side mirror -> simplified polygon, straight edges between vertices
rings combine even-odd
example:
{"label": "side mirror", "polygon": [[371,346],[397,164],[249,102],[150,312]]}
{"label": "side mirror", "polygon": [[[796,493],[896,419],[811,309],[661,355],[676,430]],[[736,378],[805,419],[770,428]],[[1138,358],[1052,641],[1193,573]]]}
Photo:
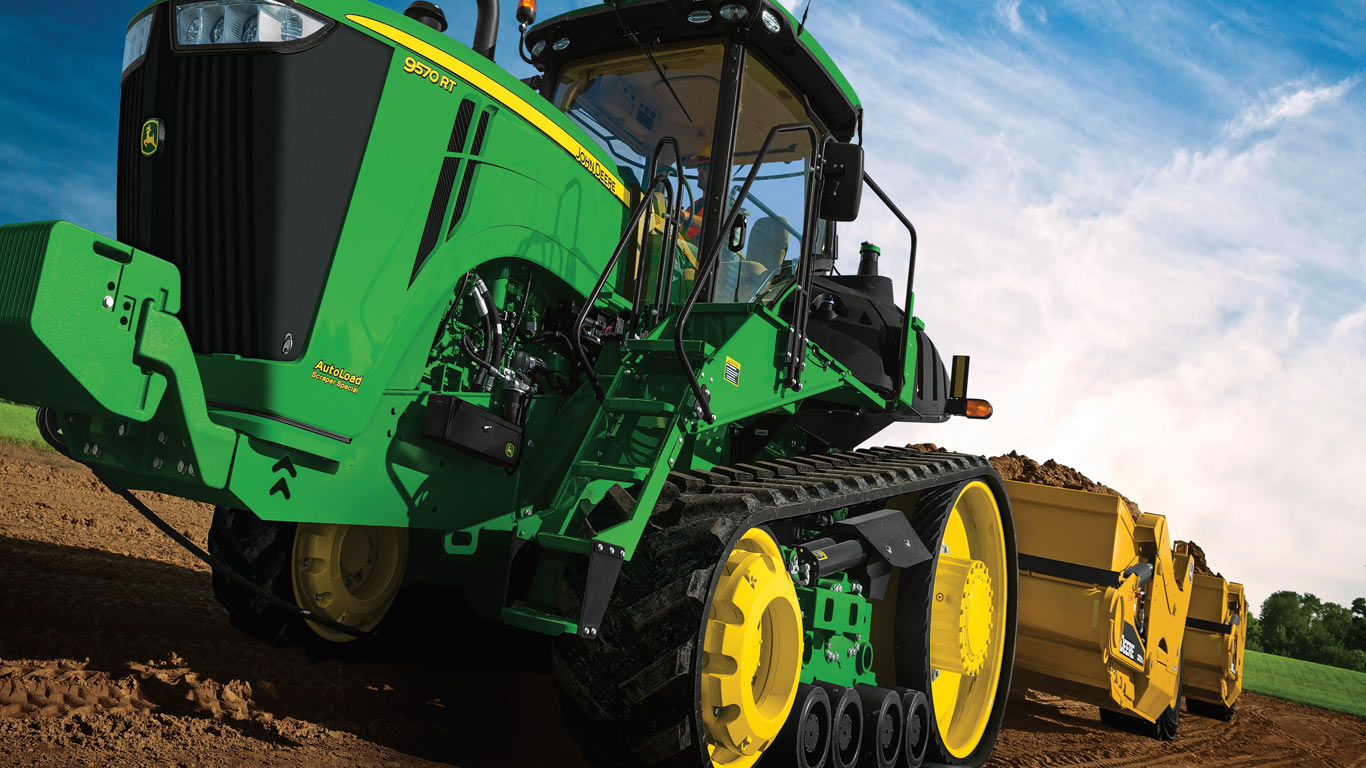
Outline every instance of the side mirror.
{"label": "side mirror", "polygon": [[728,241],[727,245],[729,250],[734,253],[740,253],[743,249],[745,244],[747,233],[747,213],[741,212],[736,219],[734,226],[728,236]]}
{"label": "side mirror", "polygon": [[857,218],[860,205],[863,185],[863,151],[860,145],[832,141],[826,145],[823,174],[823,191],[819,209],[819,218],[841,222],[851,222]]}

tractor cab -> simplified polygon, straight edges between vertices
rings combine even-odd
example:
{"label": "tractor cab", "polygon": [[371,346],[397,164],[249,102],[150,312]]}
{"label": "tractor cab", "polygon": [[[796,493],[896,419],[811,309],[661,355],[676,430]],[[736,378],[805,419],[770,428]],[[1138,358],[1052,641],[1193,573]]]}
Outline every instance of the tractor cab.
{"label": "tractor cab", "polygon": [[[822,51],[781,6],[768,3],[687,3],[676,0],[640,0],[561,16],[535,28],[526,40],[535,62],[544,69],[542,93],[593,136],[618,165],[624,182],[639,192],[650,182],[646,175],[652,165],[665,168],[685,218],[675,235],[684,287],[697,269],[705,245],[724,237],[725,244],[706,298],[715,302],[748,302],[764,298],[775,300],[796,276],[807,222],[806,198],[814,150],[824,138],[851,139],[860,115],[856,97],[838,73],[821,65]],[[720,231],[756,161],[762,166],[727,232]],[[779,134],[761,160],[758,153],[774,126],[810,125],[811,130]],[[823,243],[824,223],[817,217],[812,242]],[[664,217],[655,216],[651,236],[660,237]]]}
{"label": "tractor cab", "polygon": [[[809,338],[847,367],[875,396],[903,407],[897,418],[931,421],[945,420],[949,386],[943,365],[922,329],[908,329],[905,319],[911,298],[909,275],[904,300],[898,307],[890,277],[881,276],[865,252],[858,276],[833,274],[838,245],[836,224],[856,218],[864,182],[861,147],[852,143],[861,133],[862,110],[856,94],[810,33],[778,3],[769,1],[634,0],[590,8],[549,19],[528,31],[524,43],[542,76],[533,82],[543,96],[578,123],[617,164],[620,177],[643,208],[637,232],[643,246],[625,266],[623,290],[638,295],[661,316],[694,292],[701,303],[760,303],[782,316],[799,338]],[[871,186],[909,230],[909,223],[875,185]],[[798,358],[788,378],[799,385],[802,361]],[[797,341],[790,353],[801,359],[805,345]],[[891,419],[867,427],[875,432]]]}

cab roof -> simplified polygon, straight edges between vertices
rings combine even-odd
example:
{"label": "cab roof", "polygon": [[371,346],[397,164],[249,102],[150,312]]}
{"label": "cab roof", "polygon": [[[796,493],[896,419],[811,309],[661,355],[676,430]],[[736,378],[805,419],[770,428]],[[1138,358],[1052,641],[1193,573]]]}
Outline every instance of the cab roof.
{"label": "cab roof", "polygon": [[[814,113],[839,140],[849,141],[855,133],[862,110],[857,93],[807,28],[797,35],[798,20],[780,4],[771,0],[618,0],[562,14],[537,24],[528,31],[526,45],[532,51],[542,42],[546,43],[533,61],[541,71],[557,70],[562,63],[611,52],[638,49],[623,30],[633,31],[641,42],[648,45],[742,37],[750,50],[759,52],[764,60],[806,96]],[[743,20],[731,22],[720,17],[719,6],[739,4],[748,8]],[[760,19],[764,10],[778,16],[780,29],[777,33],[770,32]],[[704,9],[711,12],[711,20],[698,25],[687,20],[688,13]],[[567,39],[570,43],[560,51],[553,50],[555,42]]]}

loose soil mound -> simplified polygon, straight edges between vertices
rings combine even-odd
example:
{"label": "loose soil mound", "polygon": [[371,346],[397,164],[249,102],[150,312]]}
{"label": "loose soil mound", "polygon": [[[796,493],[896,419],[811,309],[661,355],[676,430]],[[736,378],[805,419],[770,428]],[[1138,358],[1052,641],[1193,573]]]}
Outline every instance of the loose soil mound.
{"label": "loose soil mound", "polygon": [[1141,513],[1137,504],[1109,486],[1091,480],[1072,467],[1061,464],[1052,459],[1041,463],[1014,451],[1007,454],[990,458],[990,462],[1003,479],[1037,484],[1049,486],[1118,496],[1124,500],[1130,512],[1135,518]]}
{"label": "loose soil mound", "polygon": [[[0,445],[0,766],[430,766],[584,766],[562,729],[549,676],[543,672],[509,672],[504,649],[517,647],[455,621],[428,629],[424,648],[358,652],[348,660],[317,660],[298,649],[267,647],[232,629],[211,594],[207,570],[160,535],[77,465],[48,454]],[[1366,750],[1366,721],[1246,694],[1233,726],[1192,717],[1182,718],[1182,738],[1166,746],[1101,727],[1095,708],[1031,692],[1013,698],[992,766],[1092,765],[1096,766],[1355,765]],[[202,546],[210,520],[207,507],[153,494],[139,495]],[[441,603],[425,603],[428,617],[445,611]]]}
{"label": "loose soil mound", "polygon": [[1192,541],[1176,541],[1172,544],[1185,544],[1193,557],[1195,573],[1217,576],[1222,576],[1215,572],[1208,566],[1205,553],[1199,545]]}
{"label": "loose soil mound", "polygon": [[[1118,496],[1123,499],[1131,514],[1136,518],[1141,512],[1138,504],[1109,486],[1090,479],[1074,468],[1059,463],[1052,459],[1040,463],[1015,451],[1007,454],[990,458],[990,462],[1003,479]],[[1193,541],[1183,542],[1174,540],[1173,544],[1184,543],[1188,545],[1193,556],[1195,573],[1220,576],[1208,566],[1204,551]],[[909,446],[924,451],[941,452],[946,450],[932,443],[924,443]]]}

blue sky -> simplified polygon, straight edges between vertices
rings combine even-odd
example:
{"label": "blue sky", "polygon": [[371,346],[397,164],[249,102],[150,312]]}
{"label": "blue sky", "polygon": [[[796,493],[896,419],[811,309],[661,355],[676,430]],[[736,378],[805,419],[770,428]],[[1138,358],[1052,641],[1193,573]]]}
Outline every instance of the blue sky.
{"label": "blue sky", "polygon": [[[1216,569],[1247,582],[1254,602],[1283,587],[1343,602],[1366,593],[1366,501],[1359,484],[1366,467],[1366,184],[1366,5],[1262,2],[927,2],[814,0],[808,23],[863,97],[869,169],[915,220],[921,236],[917,309],[943,352],[973,354],[973,389],[998,408],[991,421],[889,430],[881,441],[923,440],[990,455],[1015,449],[1041,460],[1052,457],[1123,490],[1150,511],[1167,515],[1174,534],[1201,542]],[[71,2],[56,16],[43,5],[5,0],[0,52],[0,223],[60,217],[112,235],[118,81],[123,29],[142,2]],[[903,272],[904,237],[875,204],[841,236],[844,243],[871,238],[884,246],[884,272]],[[530,71],[516,56],[512,3],[505,3],[498,61],[520,76]],[[453,38],[469,41],[473,2],[448,2]],[[543,18],[585,3],[542,0]]]}

